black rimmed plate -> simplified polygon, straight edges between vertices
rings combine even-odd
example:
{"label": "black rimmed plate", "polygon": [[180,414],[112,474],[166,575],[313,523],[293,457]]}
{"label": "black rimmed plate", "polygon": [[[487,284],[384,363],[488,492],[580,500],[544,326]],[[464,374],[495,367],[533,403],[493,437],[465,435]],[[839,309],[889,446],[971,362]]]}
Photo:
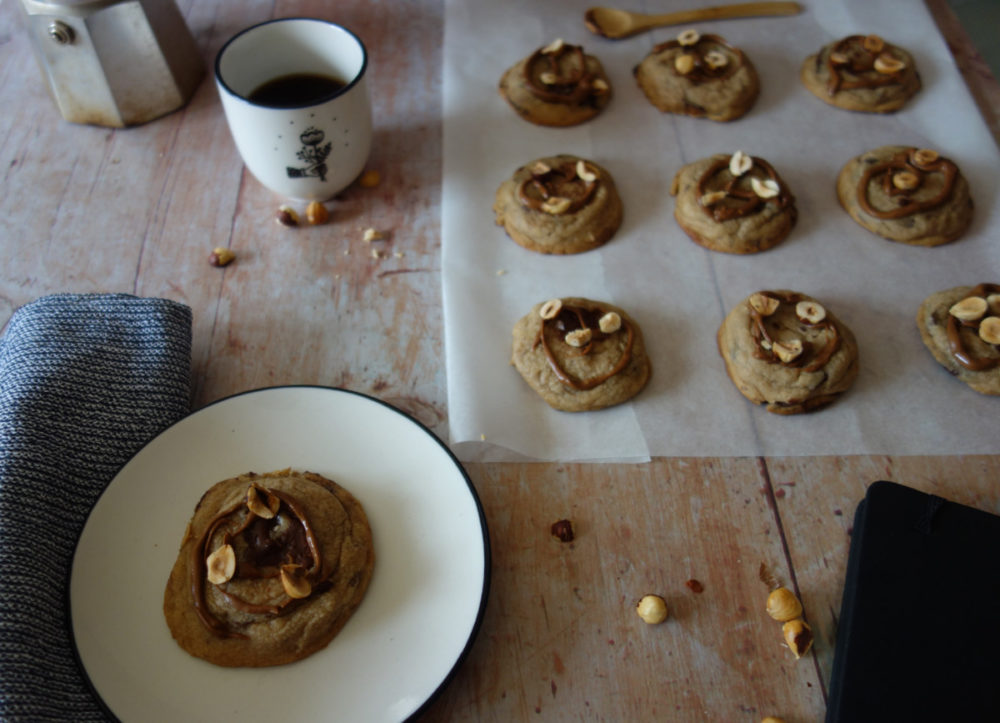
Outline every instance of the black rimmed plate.
{"label": "black rimmed plate", "polygon": [[[107,707],[122,721],[317,720],[400,721],[422,710],[446,683],[474,640],[485,608],[490,576],[489,537],[479,499],[464,470],[446,447],[420,423],[376,399],[340,389],[298,386],[261,389],[227,398],[196,411],[157,436],[120,470],[91,512],[76,549],[69,588],[72,630],[83,669]],[[338,482],[362,501],[374,535],[376,562],[370,587],[359,609],[327,649],[292,665],[256,669],[228,669],[189,656],[172,640],[162,612],[164,589],[187,524],[201,495],[217,481],[248,471],[263,472],[287,467],[317,472]]]}

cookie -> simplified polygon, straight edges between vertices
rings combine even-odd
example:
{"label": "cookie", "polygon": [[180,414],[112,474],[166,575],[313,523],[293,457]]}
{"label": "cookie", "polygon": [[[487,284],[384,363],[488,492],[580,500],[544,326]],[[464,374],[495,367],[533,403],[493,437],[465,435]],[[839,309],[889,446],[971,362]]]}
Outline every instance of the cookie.
{"label": "cookie", "polygon": [[515,324],[513,331],[512,363],[524,379],[549,405],[558,410],[572,412],[595,410],[623,403],[637,394],[648,381],[651,371],[640,328],[626,312],[616,306],[583,298],[561,298],[537,304]]}
{"label": "cookie", "polygon": [[956,240],[967,230],[973,215],[973,204],[968,183],[955,164],[932,150],[901,146],[884,146],[855,157],[842,168],[837,180],[837,192],[841,205],[857,223],[876,234],[890,240],[918,246],[936,246]]}
{"label": "cookie", "polygon": [[816,54],[808,56],[803,64],[800,76],[807,89],[826,103],[848,110],[881,113],[895,112],[921,89],[921,81],[912,56],[904,49],[887,42],[877,35],[851,35],[823,47]]}
{"label": "cookie", "polygon": [[920,305],[916,319],[922,340],[938,363],[957,378],[976,391],[988,395],[1000,395],[1000,284],[983,283],[974,287],[968,286],[957,287],[931,294]]}
{"label": "cookie", "polygon": [[202,496],[187,527],[164,593],[164,612],[170,632],[184,651],[220,666],[263,667],[298,661],[327,646],[361,603],[372,574],[374,559],[371,531],[362,505],[345,489],[318,474],[285,470],[261,475],[250,473],[216,483]]}
{"label": "cookie", "polygon": [[786,290],[756,292],[735,306],[724,320],[717,334],[718,347],[730,379],[747,399],[776,414],[794,414],[821,409],[834,401],[852,386],[858,372],[858,348],[852,332],[817,301],[804,294]]}
{"label": "cookie", "polygon": [[731,121],[743,116],[753,105],[759,93],[759,80],[754,66],[741,50],[731,45],[722,37],[712,34],[700,35],[696,30],[686,30],[675,39],[658,45],[632,70],[639,86],[650,102],[661,111],[711,119],[717,121]]}
{"label": "cookie", "polygon": [[537,125],[562,127],[580,124],[598,115],[610,102],[612,94],[611,85],[599,60],[593,56],[585,54],[581,46],[569,44],[558,39],[549,45],[539,49],[510,68],[502,75],[499,85],[500,94],[522,118]]}
{"label": "cookie", "polygon": [[563,154],[539,159],[517,169],[511,178],[504,181],[497,190],[493,208],[497,222],[515,242],[530,250],[547,254],[574,254],[590,250],[607,242],[617,231],[622,221],[623,207],[611,175],[599,165],[572,155]]}
{"label": "cookie", "polygon": [[738,151],[731,155],[717,154],[684,166],[675,174],[670,191],[676,198],[674,217],[682,229],[698,244],[713,251],[738,254],[748,254],[767,250],[781,242],[795,225],[797,214],[794,197],[773,167],[763,159]]}

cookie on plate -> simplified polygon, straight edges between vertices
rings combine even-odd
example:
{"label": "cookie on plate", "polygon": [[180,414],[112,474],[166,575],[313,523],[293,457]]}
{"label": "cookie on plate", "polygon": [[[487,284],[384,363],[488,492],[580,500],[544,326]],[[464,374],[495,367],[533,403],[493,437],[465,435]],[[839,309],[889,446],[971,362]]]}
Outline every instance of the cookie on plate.
{"label": "cookie on plate", "polygon": [[850,35],[825,46],[817,53],[806,58],[801,69],[801,79],[807,89],[826,103],[849,110],[867,112],[885,113],[897,111],[921,88],[921,81],[912,57],[906,50],[887,42],[877,35]]}
{"label": "cookie on plate", "polygon": [[973,217],[973,204],[968,183],[955,164],[934,150],[894,145],[877,148],[850,160],[842,169],[837,180],[837,192],[841,205],[857,223],[876,234],[890,240],[920,246],[936,246],[954,241],[966,231]]}
{"label": "cookie on plate", "polygon": [[984,283],[975,286],[961,286],[931,294],[920,305],[916,319],[922,340],[938,363],[960,380],[976,391],[988,395],[1000,395],[1000,284]]}
{"label": "cookie on plate", "polygon": [[670,191],[676,198],[674,217],[682,229],[698,244],[713,251],[742,254],[764,251],[780,243],[795,225],[797,214],[794,197],[773,167],[766,160],[738,151],[732,155],[717,154],[684,166],[675,174]]}
{"label": "cookie on plate", "polygon": [[603,244],[613,236],[622,222],[623,207],[611,175],[601,166],[573,155],[562,154],[535,160],[517,169],[511,178],[504,181],[497,190],[493,207],[497,224],[503,226],[509,236],[520,245],[533,251],[548,254],[574,254],[590,250]]}
{"label": "cookie on plate", "polygon": [[515,324],[513,331],[512,363],[527,383],[554,409],[571,412],[595,410],[619,404],[635,396],[647,384],[651,371],[640,327],[624,310],[606,303],[573,297],[551,300],[538,304]]}
{"label": "cookie on plate", "polygon": [[730,121],[741,117],[752,107],[759,93],[759,80],[753,65],[741,50],[731,45],[721,36],[710,34],[702,35],[690,29],[679,34],[676,39],[658,45],[634,68],[633,73],[640,87],[650,102],[661,111],[711,119],[717,121]]}
{"label": "cookie on plate", "polygon": [[511,67],[502,75],[499,85],[500,94],[520,116],[534,124],[560,127],[580,124],[598,115],[610,101],[612,93],[611,86],[600,61],[593,56],[585,54],[581,46],[569,44],[558,39],[545,47],[537,50]]}
{"label": "cookie on plate", "polygon": [[336,483],[317,474],[284,470],[265,474],[248,473],[216,483],[201,497],[189,522],[165,590],[164,612],[170,631],[180,646],[192,655],[222,666],[257,667],[280,665],[300,660],[327,646],[359,606],[370,581],[374,563],[372,536],[365,512],[356,498]]}
{"label": "cookie on plate", "polygon": [[754,403],[766,405],[767,411],[780,414],[793,414],[821,409],[834,401],[852,386],[858,372],[858,348],[852,332],[816,300],[804,294],[787,290],[755,292],[735,306],[724,320],[717,334],[718,346],[729,376],[741,393]]}

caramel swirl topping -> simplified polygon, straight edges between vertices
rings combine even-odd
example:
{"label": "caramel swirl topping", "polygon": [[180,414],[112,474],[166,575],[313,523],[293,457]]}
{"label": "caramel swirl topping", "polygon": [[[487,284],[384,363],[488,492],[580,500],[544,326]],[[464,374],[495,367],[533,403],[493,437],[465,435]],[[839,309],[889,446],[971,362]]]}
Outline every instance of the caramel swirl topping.
{"label": "caramel swirl topping", "polygon": [[[635,335],[632,325],[618,314],[600,309],[591,309],[563,303],[555,316],[543,318],[534,345],[535,349],[540,345],[543,349],[550,367],[563,385],[578,391],[593,389],[624,370],[631,358]],[[611,370],[606,373],[587,379],[579,379],[564,369],[556,357],[552,345],[559,345],[561,354],[565,356],[585,356],[595,351],[595,347],[604,340],[621,333],[626,335],[625,344],[620,358]]]}
{"label": "caramel swirl topping", "polygon": [[[781,293],[773,291],[761,291],[751,296],[747,305],[750,312],[750,333],[755,343],[754,358],[794,368],[800,368],[805,372],[814,372],[823,368],[840,347],[841,339],[836,326],[825,313],[821,315],[802,314],[800,309],[794,313],[799,323],[810,328],[828,332],[826,343],[817,350],[814,345],[799,339],[779,341],[772,336],[765,319],[774,316],[782,305],[789,305],[795,309],[801,302],[809,302],[804,295],[796,293]],[[789,353],[789,346],[794,347],[794,353]],[[771,299],[767,304],[764,299]],[[820,319],[814,322],[812,318]],[[761,313],[770,310],[770,313]]]}
{"label": "caramel swirl topping", "polygon": [[[279,616],[291,611],[312,594],[324,590],[331,571],[324,563],[317,538],[304,508],[296,498],[281,491],[262,487],[255,483],[248,487],[246,500],[216,514],[193,549],[190,581],[193,605],[200,620],[212,633],[220,637],[245,638],[244,634],[232,629],[212,614],[207,605],[205,585],[211,583],[234,608],[248,613]],[[228,589],[230,583],[242,580],[278,578],[290,567],[295,568],[303,586],[308,585],[310,593],[298,596],[290,595],[275,604],[259,604],[243,599]],[[208,547],[222,534],[222,546],[235,555],[235,572],[224,579],[210,574],[209,561],[214,553]],[[261,498],[276,501],[261,509],[256,502]]]}
{"label": "caramel swirl topping", "polygon": [[524,207],[554,215],[561,215],[575,212],[592,202],[599,180],[599,175],[582,161],[569,159],[553,167],[540,163],[531,169],[531,176],[521,183],[517,191],[518,200]]}
{"label": "caramel swirl topping", "polygon": [[[982,328],[984,324],[988,326],[997,322],[990,322],[990,319],[997,319],[997,316],[989,316],[987,311],[980,317],[961,320],[953,313],[948,314],[946,329],[950,350],[957,362],[970,371],[984,371],[1000,367],[1000,357],[977,356],[972,353],[961,334],[962,329],[969,329],[976,333],[979,338],[983,340]],[[968,298],[980,298],[987,300],[992,296],[1000,293],[1000,284],[981,283],[972,289]],[[993,343],[991,348],[998,349],[998,345]],[[991,308],[987,302],[987,309]],[[991,343],[984,339],[984,343]]]}
{"label": "caramel swirl topping", "polygon": [[682,54],[677,58],[691,58],[677,65],[675,60],[674,71],[696,84],[726,79],[735,74],[745,63],[745,56],[741,50],[731,45],[723,37],[713,34],[697,35],[695,42],[685,42],[680,37],[660,44],[653,49],[652,53],[657,54],[680,47]]}
{"label": "caramel swirl topping", "polygon": [[[831,97],[839,91],[862,88],[873,88],[901,83],[906,64],[901,57],[894,53],[892,47],[875,35],[851,35],[840,40],[832,47],[826,58],[826,64],[829,74],[826,90]],[[817,66],[821,61],[817,55]]]}
{"label": "caramel swirl topping", "polygon": [[697,181],[697,192],[699,202],[706,214],[718,222],[749,216],[761,210],[766,203],[775,203],[781,209],[793,203],[793,197],[772,166],[761,158],[745,156],[741,158],[750,158],[752,162],[749,169],[737,175],[733,173],[731,158],[722,158],[713,162]]}
{"label": "caramel swirl topping", "polygon": [[527,60],[524,67],[524,80],[527,88],[532,95],[545,102],[572,105],[580,105],[591,101],[596,96],[607,93],[607,84],[587,67],[586,57],[581,46],[557,41],[534,52]]}
{"label": "caramel swirl topping", "polygon": [[[951,195],[958,172],[957,166],[951,161],[928,149],[907,148],[894,155],[887,161],[874,164],[865,171],[860,180],[857,191],[857,201],[865,212],[879,219],[898,219],[934,208],[946,202]],[[876,184],[888,199],[896,204],[894,208],[878,209],[872,204],[869,191]],[[928,195],[926,189],[932,185],[927,181],[933,174],[941,175],[943,179],[939,192]]]}

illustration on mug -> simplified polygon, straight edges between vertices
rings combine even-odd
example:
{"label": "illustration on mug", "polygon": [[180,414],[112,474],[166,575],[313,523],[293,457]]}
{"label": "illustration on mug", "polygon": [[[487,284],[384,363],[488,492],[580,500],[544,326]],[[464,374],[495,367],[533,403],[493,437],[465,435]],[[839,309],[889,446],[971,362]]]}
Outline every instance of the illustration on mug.
{"label": "illustration on mug", "polygon": [[317,177],[322,181],[326,181],[326,175],[327,169],[326,160],[330,154],[333,144],[329,142],[321,146],[326,136],[323,131],[313,127],[309,127],[299,135],[299,140],[303,145],[296,155],[300,160],[310,164],[303,168],[286,167],[288,178]]}

